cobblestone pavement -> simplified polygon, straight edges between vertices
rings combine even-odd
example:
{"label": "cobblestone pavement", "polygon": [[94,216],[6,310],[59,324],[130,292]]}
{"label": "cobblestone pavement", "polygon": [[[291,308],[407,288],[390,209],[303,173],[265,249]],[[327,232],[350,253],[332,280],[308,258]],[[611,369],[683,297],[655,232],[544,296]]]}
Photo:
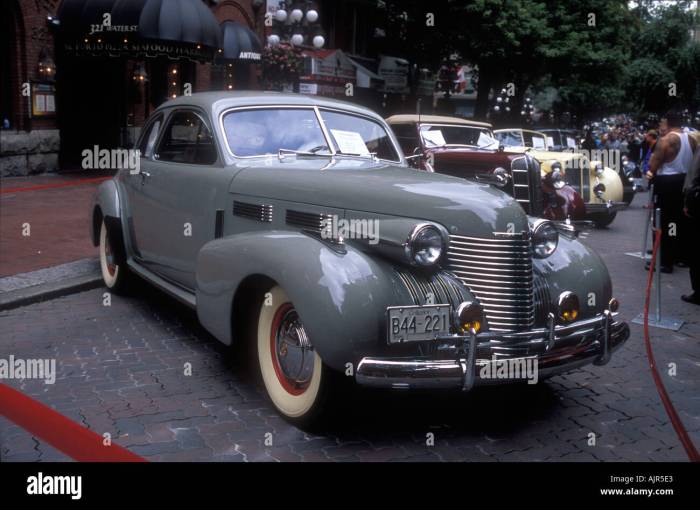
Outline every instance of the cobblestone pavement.
{"label": "cobblestone pavement", "polygon": [[89,209],[99,182],[84,181],[104,176],[104,171],[87,173],[3,178],[0,187],[0,277],[31,271],[94,256],[95,252],[89,237]]}
{"label": "cobblestone pavement", "polygon": [[[577,461],[683,461],[687,459],[662,407],[649,373],[640,326],[632,325],[632,337],[606,367],[586,367],[535,386],[480,388],[467,395],[438,393],[426,395],[368,391],[356,391],[339,412],[338,423],[312,435],[287,424],[276,413],[251,378],[237,364],[229,349],[221,345],[199,326],[194,314],[156,291],[145,288],[132,298],[112,297],[111,307],[103,306],[103,288],[0,313],[0,357],[57,358],[58,378],[54,386],[35,381],[6,381],[98,433],[110,432],[116,442],[153,461],[368,461],[391,460],[428,461],[515,461],[538,460]],[[679,333],[651,329],[656,357],[669,393],[696,444],[700,444],[700,322],[697,309],[680,301],[678,295],[688,288],[687,269],[664,276],[664,312],[689,322]],[[645,276],[640,260],[624,255],[625,251],[639,251],[643,219],[640,195],[631,209],[620,214],[609,230],[591,231],[586,240],[606,258],[624,317],[630,320],[641,311]],[[68,460],[61,453],[0,418],[0,454],[3,461]],[[192,364],[192,376],[184,376],[184,363]],[[669,375],[669,364],[675,365],[675,375]],[[434,437],[434,445],[425,444],[428,437]]]}

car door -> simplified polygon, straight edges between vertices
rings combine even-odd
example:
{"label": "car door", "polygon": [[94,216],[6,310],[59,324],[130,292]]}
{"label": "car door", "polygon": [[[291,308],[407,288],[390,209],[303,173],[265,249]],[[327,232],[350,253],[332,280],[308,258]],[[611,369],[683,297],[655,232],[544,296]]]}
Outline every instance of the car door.
{"label": "car door", "polygon": [[157,146],[148,164],[144,187],[143,213],[147,213],[150,217],[137,216],[143,221],[141,234],[144,262],[154,271],[164,278],[190,290],[195,289],[195,268],[197,255],[204,244],[213,239],[222,228],[223,216],[230,177],[222,162],[209,120],[204,112],[194,108],[184,107],[173,110],[165,121]]}
{"label": "car door", "polygon": [[152,160],[158,138],[161,132],[165,115],[159,112],[147,122],[144,128],[137,148],[140,152],[139,167],[131,170],[124,180],[127,197],[125,204],[125,211],[129,232],[130,252],[138,262],[144,263],[152,258],[153,245],[157,242],[157,231],[151,223],[152,215],[152,198],[150,194],[152,188],[149,184],[149,177],[153,171]]}

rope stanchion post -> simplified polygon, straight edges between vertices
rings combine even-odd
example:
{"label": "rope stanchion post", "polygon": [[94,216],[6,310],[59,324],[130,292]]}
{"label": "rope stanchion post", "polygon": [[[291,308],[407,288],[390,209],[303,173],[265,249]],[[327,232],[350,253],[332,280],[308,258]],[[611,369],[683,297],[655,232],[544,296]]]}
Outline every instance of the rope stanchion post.
{"label": "rope stanchion post", "polygon": [[[653,320],[648,323],[650,326],[668,330],[679,331],[683,325],[684,321],[670,317],[664,317],[661,313],[661,303],[662,299],[661,292],[661,258],[659,253],[655,258],[653,252],[649,267],[649,271],[654,273],[652,281],[652,275],[649,276],[649,282],[654,281],[655,291],[655,312]],[[654,221],[654,235],[651,239],[662,236],[661,208],[653,208],[650,212],[650,218],[653,217]],[[632,323],[643,325],[647,324],[644,311],[632,320]],[[653,242],[654,250],[661,251],[659,246],[657,247],[655,242]],[[644,251],[642,259],[646,261],[646,255]]]}

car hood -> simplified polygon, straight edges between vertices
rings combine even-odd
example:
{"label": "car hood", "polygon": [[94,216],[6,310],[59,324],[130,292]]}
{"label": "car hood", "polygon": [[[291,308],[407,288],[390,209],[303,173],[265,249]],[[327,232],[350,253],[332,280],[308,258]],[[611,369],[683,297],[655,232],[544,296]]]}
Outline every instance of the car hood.
{"label": "car hood", "polygon": [[492,237],[494,232],[519,231],[528,229],[528,218],[518,203],[505,193],[488,185],[470,182],[463,179],[397,166],[350,160],[341,160],[331,167],[325,159],[300,159],[295,161],[265,165],[249,166],[237,173],[231,184],[230,191],[237,194],[254,196],[292,203],[314,205],[351,211],[428,220],[440,223],[453,234]]}

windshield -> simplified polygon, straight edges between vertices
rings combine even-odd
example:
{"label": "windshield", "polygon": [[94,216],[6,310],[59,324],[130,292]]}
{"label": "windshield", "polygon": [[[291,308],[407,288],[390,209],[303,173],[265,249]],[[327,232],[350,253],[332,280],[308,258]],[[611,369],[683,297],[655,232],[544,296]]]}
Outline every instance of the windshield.
{"label": "windshield", "polygon": [[524,146],[521,134],[519,131],[504,131],[495,133],[496,139],[503,145],[507,147],[517,146]]}
{"label": "windshield", "polygon": [[227,141],[232,153],[237,156],[253,156],[277,154],[280,149],[285,150],[326,154],[331,154],[323,133],[313,109],[293,108],[286,109],[278,108],[267,108],[233,111],[225,115],[223,119],[224,129]]}
{"label": "windshield", "polygon": [[400,156],[386,130],[379,122],[363,117],[347,113],[327,110],[319,110],[326,132],[331,140],[327,138],[314,108],[271,107],[235,110],[226,113],[223,118],[223,126],[227,142],[232,153],[236,156],[245,157],[277,154],[281,151],[290,151],[303,154],[326,155],[339,154],[400,161]]}
{"label": "windshield", "polygon": [[420,128],[421,137],[426,147],[435,147],[455,145],[475,147],[489,149],[498,149],[499,143],[493,135],[490,129],[469,126],[451,125],[430,125],[422,124]]}

